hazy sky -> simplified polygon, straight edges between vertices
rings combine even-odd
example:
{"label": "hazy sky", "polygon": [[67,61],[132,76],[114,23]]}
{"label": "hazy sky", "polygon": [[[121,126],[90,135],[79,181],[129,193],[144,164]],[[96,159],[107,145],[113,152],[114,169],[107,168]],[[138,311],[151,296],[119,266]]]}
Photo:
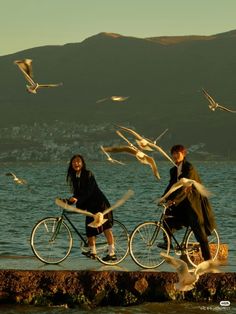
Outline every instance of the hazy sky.
{"label": "hazy sky", "polygon": [[169,35],[210,35],[236,29],[236,0],[36,0],[0,0],[0,36],[1,40],[0,51],[0,55],[3,55],[38,46],[49,45],[62,45],[66,43],[76,42],[80,42],[89,37],[100,32],[114,32],[119,34],[145,38],[145,37]]}

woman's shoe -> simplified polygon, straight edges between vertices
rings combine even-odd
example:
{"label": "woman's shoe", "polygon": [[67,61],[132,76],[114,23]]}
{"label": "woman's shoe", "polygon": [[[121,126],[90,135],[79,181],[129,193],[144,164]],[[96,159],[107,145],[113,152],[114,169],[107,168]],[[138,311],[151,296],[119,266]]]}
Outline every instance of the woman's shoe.
{"label": "woman's shoe", "polygon": [[89,258],[94,260],[98,258],[97,257],[96,254],[92,253],[89,251],[85,252],[82,252],[82,254]]}
{"label": "woman's shoe", "polygon": [[107,255],[101,260],[106,261],[116,261],[117,259],[116,255],[115,254],[111,255],[107,254],[109,255]]}

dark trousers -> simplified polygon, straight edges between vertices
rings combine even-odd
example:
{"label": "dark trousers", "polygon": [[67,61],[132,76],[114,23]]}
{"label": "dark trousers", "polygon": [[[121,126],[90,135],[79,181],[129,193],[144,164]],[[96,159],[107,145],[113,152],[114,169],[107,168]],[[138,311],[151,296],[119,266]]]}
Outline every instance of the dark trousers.
{"label": "dark trousers", "polygon": [[167,214],[173,216],[165,218],[164,224],[163,224],[167,232],[171,239],[171,233],[173,233],[177,230],[181,228],[183,226],[190,226],[196,238],[200,245],[203,259],[207,260],[211,259],[211,255],[208,241],[206,233],[204,229],[204,226],[199,225],[197,222],[197,218],[194,214],[190,216],[188,215],[184,215],[184,213],[180,216],[178,211],[176,215],[176,210],[172,210],[167,213]]}

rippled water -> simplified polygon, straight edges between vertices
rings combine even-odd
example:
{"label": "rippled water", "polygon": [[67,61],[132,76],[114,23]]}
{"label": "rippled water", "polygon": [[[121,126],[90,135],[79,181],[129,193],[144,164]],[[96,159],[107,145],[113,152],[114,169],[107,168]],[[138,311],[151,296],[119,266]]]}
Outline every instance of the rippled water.
{"label": "rippled water", "polygon": [[[1,163],[0,166],[0,200],[1,216],[0,223],[1,237],[0,241],[1,255],[15,254],[26,255],[32,254],[28,241],[33,226],[36,221],[48,215],[58,215],[61,209],[55,205],[54,200],[57,196],[64,197],[68,197],[70,193],[65,181],[67,166],[67,162],[55,163]],[[131,162],[124,166],[116,165],[104,162],[91,162],[88,166],[94,173],[100,187],[112,203],[122,196],[127,189],[133,189],[135,193],[134,197],[115,211],[114,215],[126,225],[127,229],[131,232],[136,225],[145,220],[152,220],[157,218],[160,213],[153,200],[160,197],[169,180],[169,162],[158,162],[161,178],[158,182],[152,175],[149,167],[140,165],[138,162]],[[236,242],[235,220],[236,216],[235,204],[236,186],[236,162],[196,162],[195,165],[200,173],[205,186],[215,195],[210,199],[214,209],[221,241],[229,244],[230,250],[234,250]],[[14,184],[10,177],[4,175],[10,171],[16,173],[18,177],[28,180],[28,186],[22,186]],[[84,226],[84,216],[82,219],[79,214],[75,219],[83,222],[82,228]]]}
{"label": "rippled water", "polygon": [[[67,162],[43,162],[39,163],[0,163],[0,205],[1,211],[0,228],[1,232],[0,243],[0,255],[32,255],[29,240],[33,225],[40,219],[46,216],[60,215],[61,209],[54,204],[55,197],[68,197],[70,193],[65,182],[67,167]],[[152,175],[149,167],[141,165],[134,161],[128,163],[124,166],[110,164],[106,162],[88,162],[88,168],[93,171],[100,187],[112,203],[122,196],[129,188],[133,189],[135,193],[134,197],[114,212],[115,217],[125,224],[130,233],[139,222],[157,219],[161,212],[152,201],[161,196],[168,182],[170,164],[166,162],[158,162],[161,177],[161,181],[157,181]],[[235,208],[236,182],[236,162],[194,162],[206,187],[214,194],[211,200],[214,210],[221,242],[229,244],[229,264],[236,265],[235,261],[236,233],[235,224],[236,212]],[[96,313],[182,313],[187,304],[176,306],[166,304],[150,304],[128,308],[109,308],[101,309]],[[18,177],[28,180],[28,186],[16,185],[5,173],[10,171],[16,173]],[[65,313],[66,309],[44,309],[31,308],[30,313]],[[217,304],[213,309],[194,304],[191,311],[188,306],[188,313],[206,312],[206,310],[217,311]],[[3,306],[0,310],[6,313],[20,313],[16,309]],[[84,217],[78,215],[74,219],[78,225],[84,228]],[[20,312],[24,313],[24,306]],[[77,253],[72,250],[72,255]]]}

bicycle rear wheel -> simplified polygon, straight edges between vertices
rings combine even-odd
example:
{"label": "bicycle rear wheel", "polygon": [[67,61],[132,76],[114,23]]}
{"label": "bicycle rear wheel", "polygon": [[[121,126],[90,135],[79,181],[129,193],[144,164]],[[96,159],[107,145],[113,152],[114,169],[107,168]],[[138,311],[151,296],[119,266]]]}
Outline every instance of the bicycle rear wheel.
{"label": "bicycle rear wheel", "polygon": [[128,232],[126,228],[122,223],[117,220],[114,219],[113,222],[112,231],[114,239],[115,250],[116,260],[112,261],[104,261],[103,259],[108,253],[108,247],[107,240],[104,234],[104,233],[99,234],[96,239],[96,241],[97,259],[102,263],[106,265],[116,265],[123,261],[127,255],[129,251],[129,236]]}
{"label": "bicycle rear wheel", "polygon": [[70,253],[73,243],[71,231],[61,217],[48,217],[41,220],[36,224],[32,230],[30,241],[31,247],[33,252],[38,259],[45,263],[52,264],[57,264],[65,260]]}
{"label": "bicycle rear wheel", "polygon": [[[130,238],[130,253],[132,258],[136,264],[144,268],[155,268],[161,265],[165,260],[161,257],[160,252],[168,254],[170,249],[170,240],[168,235],[165,229],[157,222],[145,222],[138,225],[133,231]],[[165,236],[167,240],[167,248],[165,249],[158,247],[158,243],[163,242],[163,236]]]}
{"label": "bicycle rear wheel", "polygon": [[[199,264],[204,261],[201,254],[201,248],[199,243],[196,239],[194,235],[193,231],[190,231],[187,237],[186,244],[186,253],[188,261],[195,267]],[[213,261],[217,256],[219,251],[220,243],[219,236],[215,228],[213,230],[210,236],[208,236],[208,240],[211,253]]]}

